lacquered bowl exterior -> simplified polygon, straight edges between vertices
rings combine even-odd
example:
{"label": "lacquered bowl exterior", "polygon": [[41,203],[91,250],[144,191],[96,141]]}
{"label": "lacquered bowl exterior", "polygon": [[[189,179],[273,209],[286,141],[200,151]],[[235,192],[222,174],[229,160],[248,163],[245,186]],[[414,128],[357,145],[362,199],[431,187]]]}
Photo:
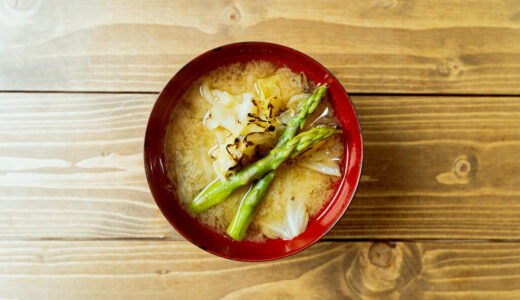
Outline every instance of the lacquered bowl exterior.
{"label": "lacquered bowl exterior", "polygon": [[[328,70],[311,58],[302,53],[290,48],[275,44],[260,42],[245,42],[226,45],[209,51],[195,58],[180,70],[168,83],[158,97],[151,113],[145,135],[144,152],[145,169],[150,189],[158,206],[168,221],[179,233],[199,247],[214,254],[235,260],[256,261],[270,260],[284,257],[298,252],[313,244],[326,234],[344,214],[353,197],[360,178],[363,154],[362,136],[356,112],[345,91],[341,85]],[[213,69],[236,62],[246,62],[252,60],[266,60],[278,65],[288,67],[297,73],[304,72],[310,80],[316,83],[326,83],[329,87],[329,95],[337,117],[340,121],[344,132],[345,152],[343,167],[345,174],[338,183],[335,194],[318,215],[310,220],[306,231],[299,236],[289,241],[279,240],[269,240],[261,243],[245,242],[237,242],[224,235],[217,234],[188,215],[181,207],[176,195],[175,184],[168,179],[163,148],[165,132],[172,110],[192,82]]]}

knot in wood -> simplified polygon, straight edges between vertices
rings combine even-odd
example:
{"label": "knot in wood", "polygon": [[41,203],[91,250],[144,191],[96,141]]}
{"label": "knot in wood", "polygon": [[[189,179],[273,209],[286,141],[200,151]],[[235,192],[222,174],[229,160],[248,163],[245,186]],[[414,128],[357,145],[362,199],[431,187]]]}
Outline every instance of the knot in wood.
{"label": "knot in wood", "polygon": [[231,6],[231,7],[228,12],[227,15],[228,18],[231,23],[237,23],[240,19],[241,16],[239,11],[235,6]]}
{"label": "knot in wood", "polygon": [[392,265],[394,261],[394,257],[392,249],[395,248],[395,244],[391,245],[387,243],[381,242],[376,242],[370,246],[368,254],[369,261],[374,265],[383,268],[387,268]]}
{"label": "knot in wood", "polygon": [[363,245],[349,267],[345,275],[346,282],[351,291],[358,296],[373,296],[387,294],[407,284],[416,278],[422,267],[420,256],[418,251],[413,243],[375,242],[375,243]]}
{"label": "knot in wood", "polygon": [[172,271],[165,269],[159,269],[161,270],[157,270],[156,273],[156,274],[161,275],[166,275],[170,273]]}
{"label": "knot in wood", "polygon": [[437,67],[438,72],[443,76],[447,77],[451,76],[462,75],[463,71],[461,65],[461,63],[456,61],[452,59],[441,61]]}
{"label": "knot in wood", "polygon": [[460,177],[465,178],[469,173],[471,169],[471,165],[470,163],[465,156],[463,156],[455,159],[453,163],[452,170],[455,175],[460,178]]}
{"label": "knot in wood", "polygon": [[452,171],[454,175],[458,178],[463,179],[469,179],[473,178],[476,172],[476,168],[477,164],[476,159],[474,156],[461,155],[456,158],[455,159],[452,165]]}

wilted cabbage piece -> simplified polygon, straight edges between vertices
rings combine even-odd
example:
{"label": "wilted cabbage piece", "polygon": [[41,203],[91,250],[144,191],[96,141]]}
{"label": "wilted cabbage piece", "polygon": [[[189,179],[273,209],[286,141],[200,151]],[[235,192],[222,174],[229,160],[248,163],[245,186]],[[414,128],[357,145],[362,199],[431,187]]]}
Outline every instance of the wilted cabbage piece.
{"label": "wilted cabbage piece", "polygon": [[295,95],[288,100],[287,105],[286,105],[288,109],[293,110],[291,111],[296,112],[298,108],[300,103],[309,97],[312,94],[304,93],[306,94],[301,94]]}
{"label": "wilted cabbage piece", "polygon": [[329,151],[325,149],[319,149],[305,155],[303,159],[299,161],[299,164],[304,167],[324,174],[334,176],[341,177],[340,165],[341,159],[340,157],[336,157]]}
{"label": "wilted cabbage piece", "polygon": [[309,216],[304,202],[293,198],[289,199],[280,199],[281,201],[285,200],[286,201],[284,209],[276,211],[272,211],[266,216],[261,219],[258,223],[263,234],[270,238],[276,239],[277,238],[281,238],[285,240],[290,240],[302,233],[306,228]]}

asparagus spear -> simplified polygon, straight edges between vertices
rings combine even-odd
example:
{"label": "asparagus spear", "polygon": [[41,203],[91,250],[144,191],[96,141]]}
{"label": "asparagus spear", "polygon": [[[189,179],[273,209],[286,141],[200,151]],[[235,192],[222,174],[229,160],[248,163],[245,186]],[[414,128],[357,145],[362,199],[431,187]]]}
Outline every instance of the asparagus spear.
{"label": "asparagus spear", "polygon": [[[264,197],[276,174],[275,169],[257,181],[242,199],[239,207],[227,229],[228,235],[234,239],[240,241],[244,238],[248,227],[259,205]],[[317,88],[310,97],[301,104],[297,113],[287,126],[284,132],[279,138],[275,147],[284,145],[288,141],[295,136],[298,130],[302,129],[307,119],[313,113],[326,92],[327,86],[324,85]]]}
{"label": "asparagus spear", "polygon": [[285,130],[279,138],[275,147],[282,146],[295,136],[298,130],[302,129],[305,124],[306,120],[310,117],[317,107],[321,100],[325,94],[327,89],[327,85],[325,84],[315,89],[312,95],[300,104],[298,111],[294,117],[289,121]]}
{"label": "asparagus spear", "polygon": [[315,128],[299,134],[284,145],[273,148],[269,154],[263,158],[247,166],[238,172],[231,176],[226,180],[216,180],[209,185],[193,199],[190,205],[190,210],[195,213],[199,213],[223,201],[234,191],[240,187],[245,185],[252,181],[277,168],[286,160],[303,152],[313,145],[335,134],[341,132],[341,130],[330,128]]}
{"label": "asparagus spear", "polygon": [[251,222],[258,207],[264,197],[276,175],[276,171],[271,171],[256,182],[242,199],[239,207],[226,231],[230,237],[240,242],[245,236],[248,227]]}

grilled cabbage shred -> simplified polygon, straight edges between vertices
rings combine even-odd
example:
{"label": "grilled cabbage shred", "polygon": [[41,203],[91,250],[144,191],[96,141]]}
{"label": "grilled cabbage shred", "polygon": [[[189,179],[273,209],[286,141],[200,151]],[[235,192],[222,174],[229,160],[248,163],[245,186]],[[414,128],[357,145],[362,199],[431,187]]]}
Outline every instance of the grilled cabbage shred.
{"label": "grilled cabbage shred", "polygon": [[[244,93],[240,95],[233,95],[224,90],[212,89],[206,81],[200,86],[200,92],[204,99],[211,104],[211,108],[206,114],[203,120],[203,124],[207,129],[221,132],[221,136],[208,154],[213,160],[213,169],[218,176],[224,179],[241,167],[252,161],[261,149],[268,149],[273,146],[278,135],[285,129],[285,125],[295,114],[298,103],[307,98],[308,94],[294,96],[288,101],[283,100],[278,84],[279,78],[278,74],[267,78],[258,79],[255,84],[256,93]],[[287,109],[289,103],[291,108]]]}

